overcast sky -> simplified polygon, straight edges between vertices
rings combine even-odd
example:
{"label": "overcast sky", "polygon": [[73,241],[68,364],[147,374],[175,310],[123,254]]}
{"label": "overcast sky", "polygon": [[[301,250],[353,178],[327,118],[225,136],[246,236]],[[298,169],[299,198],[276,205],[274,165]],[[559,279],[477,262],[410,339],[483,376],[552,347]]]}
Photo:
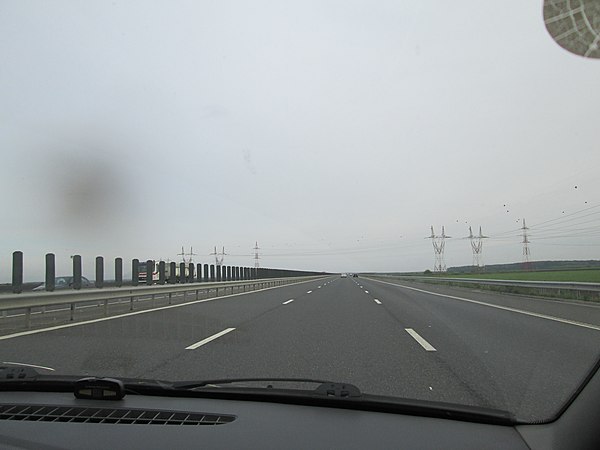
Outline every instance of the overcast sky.
{"label": "overcast sky", "polygon": [[[177,259],[182,245],[194,248],[196,262],[210,262],[213,246],[226,247],[226,264],[253,266],[252,248],[258,240],[262,266],[335,271],[403,271],[433,268],[430,225],[454,237],[446,243],[447,266],[471,264],[467,226],[482,227],[484,234],[503,238],[485,240],[484,259],[487,264],[521,261],[522,248],[517,231],[523,217],[531,227],[532,259],[597,259],[600,251],[600,149],[599,144],[600,62],[570,54],[555,43],[544,28],[541,1],[508,0],[503,2],[327,1],[34,2],[0,1],[0,181],[3,197],[0,219],[0,281],[9,281],[11,252],[22,249],[26,258],[26,279],[42,279],[44,253],[56,252],[60,271],[69,273],[69,255],[81,254],[86,264],[84,275],[93,276],[91,262],[95,256]],[[536,224],[555,219],[548,228],[535,239]]]}

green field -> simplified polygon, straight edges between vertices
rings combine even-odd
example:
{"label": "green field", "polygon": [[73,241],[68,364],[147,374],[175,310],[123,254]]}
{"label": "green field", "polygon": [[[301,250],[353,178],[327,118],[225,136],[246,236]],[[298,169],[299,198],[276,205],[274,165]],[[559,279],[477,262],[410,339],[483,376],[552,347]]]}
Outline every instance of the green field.
{"label": "green field", "polygon": [[446,274],[447,277],[460,278],[500,279],[511,280],[544,281],[596,282],[600,283],[600,269],[593,269],[589,270],[584,270],[547,271],[525,272],[487,273],[473,274]]}

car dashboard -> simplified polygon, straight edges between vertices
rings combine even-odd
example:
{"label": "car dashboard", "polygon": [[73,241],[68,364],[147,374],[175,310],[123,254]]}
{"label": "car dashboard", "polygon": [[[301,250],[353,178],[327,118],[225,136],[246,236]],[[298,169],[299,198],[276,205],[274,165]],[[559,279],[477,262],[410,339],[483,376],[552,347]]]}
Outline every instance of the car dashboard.
{"label": "car dashboard", "polygon": [[367,411],[264,402],[198,398],[182,398],[129,395],[120,401],[105,401],[78,399],[68,393],[24,392],[3,392],[0,396],[0,447],[5,448],[84,448],[88,449],[123,448],[262,448],[286,448],[290,449],[325,448],[363,449],[368,448],[449,448],[472,449],[528,448],[514,427]]}
{"label": "car dashboard", "polygon": [[0,392],[0,448],[24,449],[67,448],[103,449],[108,448],[219,448],[354,449],[377,448],[512,449],[600,449],[600,433],[596,430],[600,419],[600,372],[596,371],[558,418],[546,424],[507,424],[448,419],[450,413],[430,417],[426,414],[393,413],[351,408],[342,401],[339,407],[319,406],[309,403],[270,401],[268,396],[251,400],[228,397],[140,395],[127,395],[120,400],[77,399],[72,392],[59,392],[8,390]]}

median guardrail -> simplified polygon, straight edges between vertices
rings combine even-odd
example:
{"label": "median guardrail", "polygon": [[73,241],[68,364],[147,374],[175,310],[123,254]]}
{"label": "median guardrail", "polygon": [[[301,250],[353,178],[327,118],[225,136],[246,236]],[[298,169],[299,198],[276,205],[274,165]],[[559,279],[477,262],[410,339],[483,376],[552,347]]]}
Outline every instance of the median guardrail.
{"label": "median guardrail", "polygon": [[194,293],[194,299],[188,301],[198,300],[201,294],[205,294],[209,299],[211,292],[217,297],[221,294],[226,295],[227,291],[240,293],[320,278],[323,276],[305,276],[303,277],[296,277],[274,278],[238,281],[190,283],[179,285],[156,285],[132,287],[89,289],[74,291],[70,290],[49,292],[44,291],[0,296],[0,311],[5,317],[7,311],[25,311],[25,327],[29,330],[31,323],[31,313],[34,308],[45,308],[50,306],[65,305],[70,306],[70,320],[74,322],[77,306],[97,302],[104,308],[103,315],[108,316],[109,300],[128,299],[131,312],[135,307],[135,300],[149,295],[152,302],[158,296],[167,297],[169,306],[172,302],[172,297],[178,294],[184,294],[184,298],[190,293]]}

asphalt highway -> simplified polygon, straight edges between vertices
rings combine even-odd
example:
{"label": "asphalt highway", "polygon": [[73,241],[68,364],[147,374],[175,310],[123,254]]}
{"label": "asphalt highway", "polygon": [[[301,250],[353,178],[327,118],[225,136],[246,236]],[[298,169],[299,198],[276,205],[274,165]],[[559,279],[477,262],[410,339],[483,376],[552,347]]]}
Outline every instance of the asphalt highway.
{"label": "asphalt highway", "polygon": [[510,411],[522,420],[541,420],[553,417],[575,392],[600,357],[600,306],[482,292],[466,289],[371,278],[342,278],[335,276],[286,286],[204,300],[186,305],[179,305],[61,328],[0,336],[0,361],[32,364],[55,369],[54,373],[175,380],[193,380],[247,377],[294,377],[325,379],[353,383],[366,393],[466,404]]}

